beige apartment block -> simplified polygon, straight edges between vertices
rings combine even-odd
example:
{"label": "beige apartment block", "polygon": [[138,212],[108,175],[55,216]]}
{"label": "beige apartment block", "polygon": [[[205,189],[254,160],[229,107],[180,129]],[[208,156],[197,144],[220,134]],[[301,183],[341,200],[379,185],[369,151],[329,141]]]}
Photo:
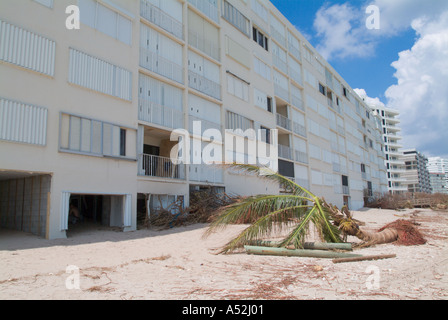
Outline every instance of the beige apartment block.
{"label": "beige apartment block", "polygon": [[[173,203],[188,206],[191,192],[205,189],[242,195],[277,194],[284,191],[280,186],[209,163],[223,161],[267,164],[338,206],[346,204],[353,209],[362,208],[365,197],[388,191],[380,120],[344,80],[269,1],[255,0],[5,0],[0,2],[0,227],[28,232],[51,239],[67,237],[73,227],[69,216],[70,204],[76,205],[87,221],[129,231],[136,229],[138,216],[145,213],[145,206],[152,213]],[[80,9],[80,29],[69,29],[76,19],[71,4]],[[271,147],[271,152],[260,152]]]}
{"label": "beige apartment block", "polygon": [[432,193],[431,183],[430,178],[430,174],[427,167],[428,163],[428,158],[424,155],[418,151],[414,149],[407,149],[403,150],[403,154],[399,159],[405,163],[405,172],[402,176],[406,179],[406,183],[409,193]]}

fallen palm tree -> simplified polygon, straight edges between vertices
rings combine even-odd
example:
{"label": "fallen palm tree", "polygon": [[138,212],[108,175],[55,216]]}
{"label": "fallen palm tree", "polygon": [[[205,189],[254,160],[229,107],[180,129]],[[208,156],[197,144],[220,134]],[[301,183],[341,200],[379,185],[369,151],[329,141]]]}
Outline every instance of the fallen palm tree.
{"label": "fallen palm tree", "polygon": [[278,247],[285,248],[303,249],[306,237],[311,227],[314,226],[322,242],[342,243],[341,232],[335,224],[329,210],[323,204],[323,200],[289,179],[267,168],[262,168],[251,165],[233,164],[231,169],[238,169],[247,174],[253,174],[282,185],[287,190],[289,194],[273,195],[261,195],[244,198],[237,202],[223,208],[217,217],[210,225],[205,235],[206,236],[217,230],[232,224],[236,224],[242,221],[253,221],[250,225],[221,249],[220,253],[228,253],[242,248],[251,242],[265,239],[286,229],[290,232],[278,243]]}
{"label": "fallen palm tree", "polygon": [[357,237],[364,242],[363,246],[378,244],[395,243],[401,245],[418,245],[425,244],[426,241],[413,222],[401,219],[391,223],[383,227],[376,232],[373,232],[361,229],[360,225],[361,223],[353,218],[349,210],[345,207],[340,211],[335,207],[324,202],[324,206],[329,210],[333,218],[334,222],[343,233],[345,239],[348,235]]}
{"label": "fallen palm tree", "polygon": [[348,235],[357,237],[363,241],[365,245],[389,243],[399,240],[404,243],[413,244],[420,244],[422,240],[418,240],[418,229],[402,221],[385,227],[377,232],[370,232],[359,228],[363,223],[353,218],[347,207],[340,210],[334,206],[327,204],[325,200],[316,196],[293,181],[267,168],[262,168],[251,165],[234,164],[229,166],[238,169],[248,174],[252,174],[280,184],[287,190],[289,194],[273,195],[261,195],[244,198],[230,205],[225,206],[210,225],[204,236],[208,235],[231,224],[236,224],[242,221],[252,221],[250,225],[221,249],[219,253],[230,253],[254,242],[267,239],[274,234],[286,229],[290,230],[286,237],[279,241],[276,247],[286,249],[304,249],[305,239],[311,227],[315,228],[321,241],[329,243],[342,243],[346,241]]}

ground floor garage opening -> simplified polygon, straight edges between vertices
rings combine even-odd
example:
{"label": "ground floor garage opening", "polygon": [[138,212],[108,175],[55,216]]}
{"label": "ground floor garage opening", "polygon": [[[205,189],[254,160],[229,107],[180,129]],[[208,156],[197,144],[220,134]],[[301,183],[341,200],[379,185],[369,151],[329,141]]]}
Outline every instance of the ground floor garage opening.
{"label": "ground floor garage opening", "polygon": [[157,216],[163,214],[168,215],[172,215],[173,219],[180,213],[184,210],[186,206],[185,199],[185,195],[154,194],[147,194],[139,193],[137,197],[137,223],[139,228],[143,228],[148,226],[149,218]]}
{"label": "ground floor garage opening", "polygon": [[51,175],[47,174],[27,172],[5,171],[0,171],[0,228],[30,233],[42,237],[48,237],[48,228],[47,224],[50,211],[50,197]]}
{"label": "ground floor garage opening", "polygon": [[96,230],[112,230],[122,231],[126,227],[130,227],[131,223],[130,219],[131,213],[131,195],[112,195],[90,194],[66,194],[63,198],[63,207],[65,207],[65,213],[66,233],[68,237],[85,232],[90,232]]}

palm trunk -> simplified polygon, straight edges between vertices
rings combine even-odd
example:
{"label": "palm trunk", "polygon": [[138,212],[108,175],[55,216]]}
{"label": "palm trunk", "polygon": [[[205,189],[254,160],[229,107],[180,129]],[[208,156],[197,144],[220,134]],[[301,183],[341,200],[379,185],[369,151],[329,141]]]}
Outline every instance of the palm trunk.
{"label": "palm trunk", "polygon": [[378,232],[374,232],[364,231],[360,229],[358,231],[355,235],[356,237],[365,242],[368,242],[376,244],[382,244],[391,243],[397,241],[399,236],[398,231],[394,228],[387,228],[382,231]]}

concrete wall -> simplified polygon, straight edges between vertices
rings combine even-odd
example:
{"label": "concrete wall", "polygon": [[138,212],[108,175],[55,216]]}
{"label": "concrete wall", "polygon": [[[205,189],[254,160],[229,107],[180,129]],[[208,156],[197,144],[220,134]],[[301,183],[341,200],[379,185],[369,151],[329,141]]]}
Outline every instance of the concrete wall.
{"label": "concrete wall", "polygon": [[46,175],[15,179],[0,181],[0,226],[4,228],[27,232],[44,237],[46,236],[47,210],[48,208],[47,203],[51,185],[51,177]]}

